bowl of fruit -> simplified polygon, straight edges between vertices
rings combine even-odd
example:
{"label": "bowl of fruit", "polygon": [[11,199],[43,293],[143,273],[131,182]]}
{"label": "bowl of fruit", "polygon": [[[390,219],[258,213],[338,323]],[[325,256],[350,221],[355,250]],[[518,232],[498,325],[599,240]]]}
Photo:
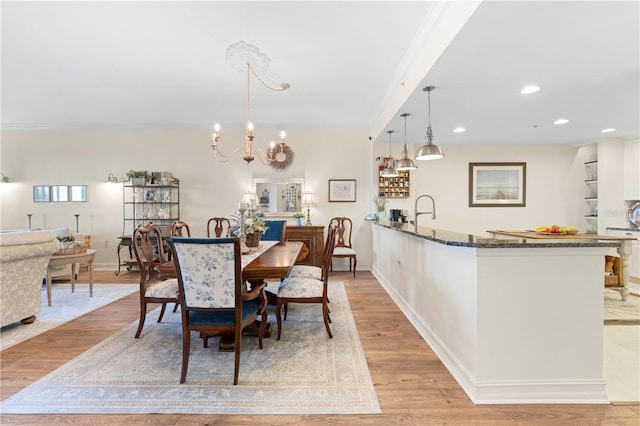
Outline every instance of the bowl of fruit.
{"label": "bowl of fruit", "polygon": [[578,233],[578,228],[574,227],[567,227],[555,225],[550,226],[540,226],[536,228],[536,233],[544,235],[574,235]]}

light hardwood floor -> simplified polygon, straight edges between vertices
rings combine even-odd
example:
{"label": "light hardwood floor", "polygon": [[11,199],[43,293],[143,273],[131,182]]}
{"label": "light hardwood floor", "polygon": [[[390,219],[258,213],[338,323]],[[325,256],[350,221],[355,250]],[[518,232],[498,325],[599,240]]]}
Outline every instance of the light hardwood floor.
{"label": "light hardwood floor", "polygon": [[[135,424],[172,425],[253,425],[257,424],[294,425],[304,424],[413,425],[447,424],[462,425],[475,424],[496,425],[501,424],[640,425],[640,405],[623,406],[603,405],[507,405],[475,406],[371,274],[359,271],[355,279],[347,272],[335,272],[330,279],[344,282],[381,408],[382,415],[274,415],[270,416],[224,415],[0,415],[1,425],[52,425],[67,424],[98,425]],[[138,318],[139,309],[137,293],[32,339],[0,352],[0,382],[1,398],[5,399],[86,350]],[[123,273],[116,278],[111,271],[95,271],[95,282],[107,282],[137,283],[137,273]]]}

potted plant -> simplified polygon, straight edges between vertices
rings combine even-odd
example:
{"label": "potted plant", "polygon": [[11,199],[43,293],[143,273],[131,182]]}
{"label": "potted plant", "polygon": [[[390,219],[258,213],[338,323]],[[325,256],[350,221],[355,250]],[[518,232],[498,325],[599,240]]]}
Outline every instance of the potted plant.
{"label": "potted plant", "polygon": [[56,238],[60,241],[60,245],[62,250],[66,249],[69,244],[74,241],[75,241],[75,237],[72,235],[65,235],[61,236],[57,236]]}
{"label": "potted plant", "polygon": [[131,185],[145,185],[148,180],[150,176],[148,172],[149,171],[139,171],[129,170],[131,171],[127,172],[127,177],[129,178]]}
{"label": "potted plant", "polygon": [[385,214],[386,206],[388,202],[385,198],[381,197],[376,197],[378,198],[374,198],[375,204],[376,202],[377,218],[383,220],[385,216]]}
{"label": "potted plant", "polygon": [[292,217],[296,219],[296,224],[297,226],[301,226],[302,224],[302,220],[305,216],[306,215],[302,212],[294,212]]}

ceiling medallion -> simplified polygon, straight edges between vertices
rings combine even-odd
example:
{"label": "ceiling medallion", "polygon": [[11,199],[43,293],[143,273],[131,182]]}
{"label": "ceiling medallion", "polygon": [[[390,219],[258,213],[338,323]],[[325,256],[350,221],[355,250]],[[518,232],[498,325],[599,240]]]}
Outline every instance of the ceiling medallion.
{"label": "ceiling medallion", "polygon": [[221,138],[220,133],[220,125],[216,123],[214,127],[213,142],[212,147],[215,159],[222,162],[226,162],[237,152],[243,151],[243,158],[248,164],[258,157],[263,164],[269,165],[278,170],[283,170],[290,165],[294,157],[292,149],[285,142],[285,131],[280,132],[281,139],[278,145],[271,141],[270,146],[267,152],[253,147],[254,137],[253,133],[254,127],[251,121],[251,76],[255,77],[263,86],[273,91],[284,91],[291,87],[289,83],[281,83],[279,88],[270,87],[260,76],[269,70],[270,60],[266,54],[260,52],[259,48],[243,41],[239,41],[229,46],[226,51],[225,61],[233,68],[240,72],[246,72],[247,78],[247,101],[245,145],[238,147],[229,154],[223,154],[218,147],[218,143]]}

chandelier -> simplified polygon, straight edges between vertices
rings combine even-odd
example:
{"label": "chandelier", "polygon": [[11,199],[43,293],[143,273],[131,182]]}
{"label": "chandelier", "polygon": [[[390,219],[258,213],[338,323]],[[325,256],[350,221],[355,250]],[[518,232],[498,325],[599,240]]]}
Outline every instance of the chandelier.
{"label": "chandelier", "polygon": [[253,133],[254,127],[251,121],[251,76],[255,77],[263,86],[273,91],[284,91],[291,87],[289,83],[281,83],[279,88],[274,88],[267,84],[261,76],[269,69],[270,60],[267,55],[261,52],[259,48],[244,41],[240,41],[229,46],[226,51],[226,62],[235,69],[242,72],[246,70],[247,82],[247,100],[245,145],[238,147],[228,154],[221,153],[218,143],[221,139],[220,132],[220,126],[217,122],[214,127],[212,150],[217,161],[226,162],[237,153],[243,151],[243,159],[248,164],[258,157],[263,164],[272,166],[277,169],[284,169],[293,161],[293,152],[290,147],[285,144],[285,131],[280,132],[280,141],[277,145],[272,140],[266,152],[253,146],[254,137]]}

